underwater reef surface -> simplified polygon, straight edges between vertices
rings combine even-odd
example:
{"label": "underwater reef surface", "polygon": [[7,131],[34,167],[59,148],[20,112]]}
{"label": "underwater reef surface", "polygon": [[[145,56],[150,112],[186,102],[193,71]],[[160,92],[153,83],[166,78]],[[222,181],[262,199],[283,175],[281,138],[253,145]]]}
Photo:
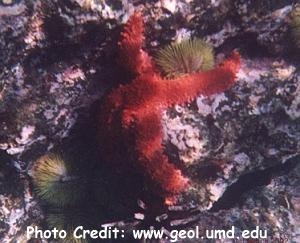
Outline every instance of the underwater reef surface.
{"label": "underwater reef surface", "polygon": [[[168,229],[179,228],[189,229],[199,225],[200,231],[212,228],[226,229],[234,225],[237,231],[254,228],[258,225],[276,239],[283,235],[291,242],[300,242],[300,75],[299,64],[300,51],[295,44],[290,32],[291,14],[297,1],[256,1],[252,0],[186,1],[96,1],[91,0],[37,1],[0,1],[0,66],[0,238],[1,242],[26,242],[26,226],[45,226],[49,212],[33,191],[30,171],[34,163],[39,157],[52,150],[67,154],[70,160],[76,160],[78,171],[87,171],[83,178],[94,178],[87,183],[87,190],[93,192],[95,198],[87,198],[88,202],[83,202],[83,206],[92,205],[99,208],[99,212],[86,213],[99,216],[99,224],[114,222],[119,227],[129,231],[134,228],[164,227]],[[118,47],[119,35],[123,25],[137,8],[143,12],[145,24],[145,50],[152,55],[160,48],[171,42],[191,37],[203,38],[214,46],[217,63],[235,49],[239,50],[242,60],[235,84],[225,92],[207,97],[201,96],[186,105],[177,105],[164,111],[162,122],[165,153],[192,182],[192,187],[180,195],[176,204],[171,206],[158,205],[159,199],[153,201],[151,192],[135,186],[144,179],[130,168],[110,168],[97,166],[102,161],[98,153],[97,126],[97,109],[107,91],[130,81],[132,77],[118,67]]]}

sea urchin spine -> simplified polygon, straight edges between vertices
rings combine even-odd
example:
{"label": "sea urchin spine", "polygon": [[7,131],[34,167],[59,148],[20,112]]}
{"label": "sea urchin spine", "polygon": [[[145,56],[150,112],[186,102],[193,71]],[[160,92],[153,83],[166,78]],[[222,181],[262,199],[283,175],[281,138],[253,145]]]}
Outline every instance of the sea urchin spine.
{"label": "sea urchin spine", "polygon": [[155,57],[156,62],[166,76],[171,78],[180,76],[185,74],[189,74],[197,72],[204,71],[211,69],[214,65],[214,56],[212,47],[204,41],[200,39],[195,38],[190,40],[185,40],[179,43],[175,43],[171,44],[164,48],[158,51],[156,58]]}
{"label": "sea urchin spine", "polygon": [[78,180],[79,178],[75,176],[70,174],[70,171],[65,161],[59,155],[53,154],[49,154],[41,157],[35,162],[32,173],[33,181],[37,195],[43,200],[50,204],[58,206],[64,206],[72,204],[78,200],[81,193],[79,193],[81,187],[79,185]]}

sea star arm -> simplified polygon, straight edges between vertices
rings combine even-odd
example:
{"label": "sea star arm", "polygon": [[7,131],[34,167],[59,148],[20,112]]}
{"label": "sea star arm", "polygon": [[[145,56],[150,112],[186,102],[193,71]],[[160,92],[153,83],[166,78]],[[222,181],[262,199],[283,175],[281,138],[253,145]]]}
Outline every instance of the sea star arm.
{"label": "sea star arm", "polygon": [[144,24],[142,16],[139,12],[135,12],[129,19],[125,26],[123,31],[121,34],[121,39],[119,43],[119,47],[120,59],[121,64],[130,71],[136,74],[139,74],[154,70],[154,68],[151,57],[143,49],[142,51],[142,46],[144,42],[145,37],[144,36]]}
{"label": "sea star arm", "polygon": [[[161,123],[161,117],[155,112],[151,112],[144,114],[140,112],[140,116],[136,124],[136,149],[138,157],[138,162],[143,170],[147,173],[150,178],[156,185],[158,190],[165,196],[169,196],[177,194],[185,189],[189,180],[183,176],[180,170],[175,167],[172,163],[170,163],[166,155],[163,154],[163,147],[162,143],[163,137]],[[141,118],[141,113],[143,115]]]}
{"label": "sea star arm", "polygon": [[171,106],[175,104],[181,104],[190,101],[196,97],[201,94],[207,95],[211,95],[217,93],[222,92],[226,90],[233,85],[236,79],[236,74],[240,67],[240,56],[238,52],[234,51],[229,58],[218,67],[214,69],[205,72],[197,73],[186,76],[172,80],[163,80],[161,87],[161,97],[164,97],[164,102],[167,106]]}

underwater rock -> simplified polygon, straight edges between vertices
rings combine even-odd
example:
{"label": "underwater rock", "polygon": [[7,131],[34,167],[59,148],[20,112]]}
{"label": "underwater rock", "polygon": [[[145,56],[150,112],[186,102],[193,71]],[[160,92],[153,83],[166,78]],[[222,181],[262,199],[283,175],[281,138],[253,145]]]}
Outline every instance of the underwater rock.
{"label": "underwater rock", "polygon": [[[299,61],[292,48],[292,42],[289,38],[289,16],[296,1],[265,1],[243,0],[232,2],[228,0],[216,1],[190,1],[186,0],[168,1],[71,1],[41,1],[23,0],[0,4],[0,66],[0,148],[6,156],[1,156],[0,182],[1,242],[25,242],[24,227],[42,225],[44,216],[34,195],[27,174],[28,166],[39,157],[67,140],[75,123],[86,118],[92,104],[108,89],[120,83],[126,83],[130,77],[116,73],[116,61],[117,43],[121,26],[136,9],[142,9],[147,24],[145,49],[151,54],[173,41],[194,37],[203,38],[216,47],[217,61],[234,48],[239,49],[243,56],[242,65],[236,85],[230,90],[209,98],[201,96],[191,103],[166,110],[163,119],[165,152],[192,181],[192,188],[182,196],[177,204],[162,212],[155,212],[146,204],[142,217],[129,222],[124,219],[118,226],[127,230],[152,223],[150,215],[157,214],[159,220],[158,225],[171,227],[192,223],[206,229],[210,227],[223,228],[227,225],[234,225],[237,231],[251,229],[258,224],[276,238],[283,232],[290,241],[299,242],[299,164],[300,131],[299,90],[300,84]],[[2,167],[2,161],[10,155],[10,159]],[[178,218],[172,214],[178,209]],[[114,185],[115,190],[123,181]],[[196,209],[191,215],[189,210]]]}

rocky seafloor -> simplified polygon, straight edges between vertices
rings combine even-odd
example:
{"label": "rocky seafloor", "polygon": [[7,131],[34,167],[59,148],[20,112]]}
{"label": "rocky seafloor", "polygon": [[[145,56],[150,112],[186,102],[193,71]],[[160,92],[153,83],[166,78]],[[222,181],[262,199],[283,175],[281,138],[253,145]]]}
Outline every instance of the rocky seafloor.
{"label": "rocky seafloor", "polygon": [[[151,197],[140,193],[136,185],[140,178],[132,171],[101,171],[88,186],[88,191],[98,190],[94,199],[88,196],[83,208],[96,208],[86,214],[95,216],[100,224],[116,225],[128,232],[128,243],[131,229],[155,227],[163,227],[168,231],[175,229],[191,229],[198,225],[201,234],[207,229],[230,229],[233,225],[236,231],[251,230],[257,226],[268,231],[268,242],[300,242],[300,48],[296,45],[291,32],[291,14],[298,1],[215,0],[107,1],[88,0],[38,1],[1,1],[0,3],[0,66],[0,242],[28,242],[25,232],[27,226],[47,227],[45,222],[50,213],[33,191],[30,171],[37,158],[51,150],[62,151],[78,161],[78,171],[89,171],[98,159],[95,113],[103,95],[110,88],[118,85],[122,76],[117,71],[117,43],[122,26],[136,9],[142,10],[146,24],[146,49],[152,54],[160,47],[173,41],[191,37],[203,38],[214,46],[217,59],[221,59],[234,49],[238,49],[242,57],[242,65],[235,85],[226,92],[208,97],[200,96],[191,103],[184,106],[177,106],[166,111],[163,119],[165,151],[172,160],[181,164],[184,172],[192,180],[192,187],[180,197],[176,206],[151,205]],[[230,240],[185,239],[180,242],[235,242]],[[36,239],[30,242],[48,242]],[[170,242],[166,239],[152,242]]]}

